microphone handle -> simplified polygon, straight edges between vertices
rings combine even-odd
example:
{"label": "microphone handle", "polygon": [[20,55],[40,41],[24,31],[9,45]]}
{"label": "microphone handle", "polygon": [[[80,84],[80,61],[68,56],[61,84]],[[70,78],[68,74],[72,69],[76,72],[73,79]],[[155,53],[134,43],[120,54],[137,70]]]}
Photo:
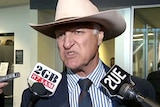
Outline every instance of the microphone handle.
{"label": "microphone handle", "polygon": [[152,100],[148,98],[146,98],[140,95],[136,95],[137,100],[140,102],[144,102],[148,104],[153,107],[160,107],[160,105],[155,102]]}
{"label": "microphone handle", "polygon": [[28,107],[33,107],[33,103],[31,102],[30,101]]}
{"label": "microphone handle", "polygon": [[29,102],[28,107],[34,107],[35,103],[40,99],[38,96],[32,95],[32,96]]}

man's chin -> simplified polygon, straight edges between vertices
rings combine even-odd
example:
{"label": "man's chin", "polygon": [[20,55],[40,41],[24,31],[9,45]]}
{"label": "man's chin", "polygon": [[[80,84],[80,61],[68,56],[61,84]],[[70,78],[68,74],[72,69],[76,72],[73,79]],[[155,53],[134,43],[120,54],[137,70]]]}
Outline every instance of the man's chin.
{"label": "man's chin", "polygon": [[78,69],[78,67],[72,66],[68,66],[68,68],[72,69],[70,70],[74,70]]}
{"label": "man's chin", "polygon": [[75,66],[71,65],[66,66],[72,70],[77,71],[78,70],[79,72],[79,66],[73,65]]}

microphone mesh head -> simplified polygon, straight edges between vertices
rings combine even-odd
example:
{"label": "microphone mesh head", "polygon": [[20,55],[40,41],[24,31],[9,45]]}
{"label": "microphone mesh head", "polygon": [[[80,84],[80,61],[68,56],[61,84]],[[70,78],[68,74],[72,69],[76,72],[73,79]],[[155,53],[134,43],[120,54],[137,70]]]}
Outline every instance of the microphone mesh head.
{"label": "microphone mesh head", "polygon": [[132,85],[127,83],[124,83],[120,89],[119,92],[120,95],[126,99],[134,99],[136,96],[136,94],[134,89]]}
{"label": "microphone mesh head", "polygon": [[38,95],[44,95],[48,92],[47,91],[42,83],[37,82],[33,84],[31,88],[33,92],[37,94]]}

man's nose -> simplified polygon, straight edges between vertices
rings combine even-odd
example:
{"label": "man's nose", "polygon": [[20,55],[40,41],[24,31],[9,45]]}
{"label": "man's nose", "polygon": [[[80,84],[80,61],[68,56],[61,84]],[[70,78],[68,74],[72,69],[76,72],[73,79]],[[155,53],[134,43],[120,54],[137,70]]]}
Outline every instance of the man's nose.
{"label": "man's nose", "polygon": [[73,46],[74,42],[74,34],[72,32],[68,31],[66,32],[65,32],[64,45],[65,48],[67,49]]}

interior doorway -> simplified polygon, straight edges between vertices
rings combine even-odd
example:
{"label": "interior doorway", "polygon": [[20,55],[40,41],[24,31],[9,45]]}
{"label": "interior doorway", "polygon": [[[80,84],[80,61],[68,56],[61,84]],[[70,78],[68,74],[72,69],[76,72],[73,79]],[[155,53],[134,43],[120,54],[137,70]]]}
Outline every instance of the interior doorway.
{"label": "interior doorway", "polygon": [[[0,71],[0,76],[4,76],[13,72],[15,71],[13,69],[14,65],[14,33],[0,33],[0,65],[5,64],[7,64],[6,70],[2,69]],[[1,107],[13,107],[13,83],[14,85],[13,81],[9,81],[9,84],[5,87],[3,89],[3,94],[2,92],[0,99],[1,97],[0,103]],[[1,65],[0,67],[2,67]]]}

